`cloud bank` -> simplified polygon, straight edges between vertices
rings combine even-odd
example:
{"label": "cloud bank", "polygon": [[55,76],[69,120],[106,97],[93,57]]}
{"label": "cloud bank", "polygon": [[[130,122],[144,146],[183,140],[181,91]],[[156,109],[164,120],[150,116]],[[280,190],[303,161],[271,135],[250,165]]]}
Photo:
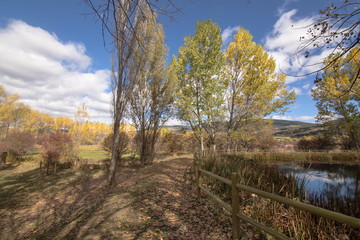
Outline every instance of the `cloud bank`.
{"label": "cloud bank", "polygon": [[290,76],[287,77],[287,83],[291,83],[303,79],[306,75],[316,71],[321,67],[321,64],[326,57],[330,54],[331,50],[325,50],[316,55],[312,55],[306,58],[305,57],[303,52],[299,52],[299,46],[301,43],[301,37],[307,37],[308,26],[315,22],[315,16],[300,18],[296,17],[297,10],[293,9],[293,10],[288,11],[281,14],[278,20],[273,27],[272,31],[265,37],[265,42],[264,47],[274,58],[276,60],[279,72],[283,72]]}
{"label": "cloud bank", "polygon": [[11,93],[16,93],[20,94],[22,101],[28,104],[33,108],[42,112],[50,114],[54,117],[61,116],[65,116],[72,117],[78,107],[85,103],[87,106],[91,120],[96,121],[109,121],[110,113],[110,98],[111,94],[106,90],[109,88],[110,71],[106,69],[94,71],[94,72],[88,70],[91,65],[91,58],[86,55],[86,50],[84,44],[72,42],[65,43],[60,40],[56,35],[38,27],[31,26],[24,22],[19,20],[13,20],[4,28],[0,29],[0,83]]}

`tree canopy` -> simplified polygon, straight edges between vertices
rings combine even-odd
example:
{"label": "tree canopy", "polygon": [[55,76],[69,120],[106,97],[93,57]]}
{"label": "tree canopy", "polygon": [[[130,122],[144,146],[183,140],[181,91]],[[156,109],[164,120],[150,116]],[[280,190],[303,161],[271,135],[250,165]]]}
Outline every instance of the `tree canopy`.
{"label": "tree canopy", "polygon": [[185,38],[185,43],[180,47],[177,62],[178,85],[177,110],[177,116],[184,121],[189,123],[200,142],[202,150],[204,149],[204,137],[210,137],[214,145],[215,132],[219,131],[218,124],[225,119],[225,108],[223,95],[227,85],[222,73],[224,61],[224,57],[221,48],[222,44],[221,31],[218,25],[210,20],[197,22],[195,33],[193,37],[189,36]]}
{"label": "tree canopy", "polygon": [[231,149],[232,135],[237,136],[241,127],[243,132],[243,130],[254,124],[259,125],[263,125],[262,119],[272,113],[279,112],[283,112],[287,110],[286,106],[295,101],[295,93],[286,90],[285,78],[284,74],[277,75],[275,71],[275,60],[266,52],[262,46],[252,41],[252,36],[248,31],[243,28],[239,28],[238,32],[235,34],[234,41],[229,44],[225,54],[226,64],[225,68],[228,81],[228,85],[226,97],[228,122],[226,129],[228,134],[228,148]]}
{"label": "tree canopy", "polygon": [[[333,60],[333,58],[337,58],[339,66],[328,67],[322,75],[323,80],[316,83],[315,87],[312,91],[312,95],[316,103],[318,110],[317,120],[329,128],[332,133],[335,133],[343,139],[343,144],[348,146],[344,148],[354,148],[358,150],[360,149],[360,114],[359,110],[360,90],[360,84],[358,81],[353,84],[354,77],[357,73],[357,68],[360,64],[360,52],[358,47],[351,50],[348,55],[338,58],[340,54],[332,56],[325,60],[325,64]],[[352,87],[349,92],[350,85]]]}

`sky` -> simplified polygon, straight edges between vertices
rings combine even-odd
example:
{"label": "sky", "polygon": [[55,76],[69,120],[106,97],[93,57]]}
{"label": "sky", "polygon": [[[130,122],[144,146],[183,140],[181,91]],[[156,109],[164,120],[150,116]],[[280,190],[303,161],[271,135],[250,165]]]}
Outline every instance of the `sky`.
{"label": "sky", "polygon": [[[62,116],[73,117],[78,107],[86,103],[91,121],[111,122],[110,103],[110,86],[111,54],[112,46],[103,42],[101,27],[95,16],[91,15],[91,10],[80,0],[0,0],[0,83],[10,94],[19,93],[22,102],[29,104],[32,108],[55,117]],[[296,92],[297,102],[289,106],[289,111],[282,116],[273,113],[272,118],[315,122],[317,110],[310,94],[315,79],[315,75],[305,75],[317,69],[313,67],[302,67],[294,57],[299,44],[300,36],[306,36],[306,26],[314,21],[320,9],[324,8],[329,1],[316,0],[174,0],[175,5],[182,10],[171,17],[159,15],[159,21],[163,26],[166,36],[166,43],[169,49],[169,60],[172,55],[177,55],[178,48],[183,44],[184,37],[194,33],[197,21],[210,19],[222,28],[223,49],[228,45],[239,27],[249,30],[255,42],[264,46],[265,50],[276,60],[278,73],[287,73],[287,88]],[[318,62],[326,56],[325,51],[316,56],[298,60],[303,63],[309,64]],[[171,119],[168,125],[179,123],[176,119]]]}

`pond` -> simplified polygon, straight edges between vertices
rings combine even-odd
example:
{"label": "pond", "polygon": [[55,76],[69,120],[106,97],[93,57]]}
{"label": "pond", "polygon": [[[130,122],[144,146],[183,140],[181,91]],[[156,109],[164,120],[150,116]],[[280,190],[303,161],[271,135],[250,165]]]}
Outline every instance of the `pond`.
{"label": "pond", "polygon": [[290,164],[280,163],[275,165],[277,165],[280,171],[287,175],[294,175],[299,185],[304,180],[306,194],[305,198],[322,197],[325,199],[332,199],[355,200],[356,202],[360,201],[360,165],[331,164],[325,163],[302,163]]}

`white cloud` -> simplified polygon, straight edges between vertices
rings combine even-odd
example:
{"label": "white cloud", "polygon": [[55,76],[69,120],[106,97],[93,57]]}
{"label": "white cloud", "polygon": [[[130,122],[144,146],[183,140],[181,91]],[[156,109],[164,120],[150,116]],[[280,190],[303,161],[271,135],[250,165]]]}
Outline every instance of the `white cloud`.
{"label": "white cloud", "polygon": [[323,60],[329,54],[331,50],[325,50],[316,55],[312,55],[306,58],[305,58],[304,54],[299,54],[298,51],[301,44],[300,37],[307,37],[307,27],[315,21],[315,17],[306,17],[300,18],[296,17],[297,10],[294,9],[290,11],[283,12],[274,26],[272,31],[265,38],[264,48],[273,56],[276,61],[279,72],[283,72],[289,75],[287,79],[287,83],[291,83],[303,79],[305,75],[313,72],[319,69],[319,65]]}
{"label": "white cloud", "polygon": [[105,91],[109,88],[110,70],[98,70],[92,73],[88,70],[91,65],[91,58],[85,54],[86,50],[84,44],[72,42],[64,43],[54,34],[50,33],[45,30],[38,27],[33,27],[22,21],[17,20],[13,20],[4,28],[0,30],[0,82],[10,93],[19,93],[23,101],[35,109],[56,116],[65,116],[72,117],[79,106],[83,103],[87,104],[91,120],[107,120],[110,115],[110,94]]}
{"label": "white cloud", "polygon": [[297,117],[294,117],[295,120],[304,121],[315,121],[315,116],[301,116]]}
{"label": "white cloud", "polygon": [[295,94],[298,95],[302,95],[303,93],[301,88],[293,87],[293,89],[292,87],[290,91],[295,91]]}
{"label": "white cloud", "polygon": [[228,27],[222,31],[221,35],[222,37],[223,47],[227,47],[227,46],[233,39],[234,34],[238,31],[239,27],[239,26],[230,27],[230,26]]}
{"label": "white cloud", "polygon": [[175,118],[170,118],[165,124],[165,126],[169,126],[180,125],[185,125],[186,123],[182,121]]}
{"label": "white cloud", "polygon": [[313,122],[315,121],[315,117],[313,116],[299,116],[295,117],[289,116],[282,116],[274,115],[276,116],[272,116],[272,119],[280,120],[284,120],[295,121],[295,120],[302,121],[309,121]]}
{"label": "white cloud", "polygon": [[299,0],[285,0],[281,6],[280,7],[279,6],[277,10],[279,15],[282,15],[286,10],[287,12],[287,9],[288,5],[292,3],[292,2],[296,2]]}
{"label": "white cloud", "polygon": [[273,118],[271,119],[282,120],[292,120],[294,119],[290,116],[280,116],[276,115],[271,117]]}
{"label": "white cloud", "polygon": [[304,85],[303,84],[302,89],[306,89],[305,90],[310,88],[310,83],[308,83]]}

